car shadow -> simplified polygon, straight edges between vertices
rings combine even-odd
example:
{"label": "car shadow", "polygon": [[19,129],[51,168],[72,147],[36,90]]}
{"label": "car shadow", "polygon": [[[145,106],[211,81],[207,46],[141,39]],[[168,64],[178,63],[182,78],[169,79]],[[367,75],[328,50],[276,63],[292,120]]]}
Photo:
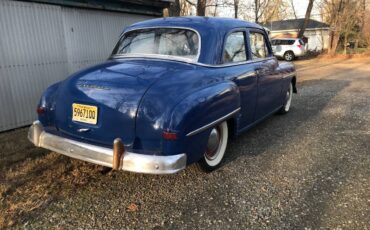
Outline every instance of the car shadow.
{"label": "car shadow", "polygon": [[[310,80],[298,83],[298,94],[294,94],[292,105],[290,112],[284,115],[274,115],[261,122],[251,129],[243,133],[234,139],[230,139],[224,161],[223,165],[227,165],[238,159],[241,156],[246,155],[250,155],[250,156],[263,154],[268,149],[279,143],[288,143],[292,141],[292,136],[297,132],[301,132],[299,125],[315,118],[315,116],[319,115],[325,106],[342,90],[350,84],[350,81],[344,80],[334,80],[318,79],[316,80]],[[321,94],[326,96],[314,97]]]}

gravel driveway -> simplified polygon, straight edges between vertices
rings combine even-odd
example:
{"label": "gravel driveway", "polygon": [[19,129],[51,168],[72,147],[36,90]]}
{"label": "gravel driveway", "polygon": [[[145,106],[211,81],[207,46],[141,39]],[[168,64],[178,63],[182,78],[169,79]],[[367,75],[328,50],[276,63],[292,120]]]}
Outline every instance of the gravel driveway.
{"label": "gravel driveway", "polygon": [[[101,167],[70,159],[55,153],[43,152],[38,157],[22,161],[2,170],[0,192],[0,223],[0,227],[44,228],[48,227],[90,229],[210,229],[319,229],[370,229],[370,59],[315,61],[298,61],[298,95],[294,95],[292,110],[286,115],[272,117],[229,143],[226,160],[221,169],[207,175],[193,166],[177,174],[165,176],[145,175],[122,172],[110,172]],[[0,135],[0,151],[6,151],[6,143],[13,143],[9,139],[13,132]],[[27,144],[17,150],[27,155],[35,152],[35,148]],[[26,129],[13,131],[25,139]]]}

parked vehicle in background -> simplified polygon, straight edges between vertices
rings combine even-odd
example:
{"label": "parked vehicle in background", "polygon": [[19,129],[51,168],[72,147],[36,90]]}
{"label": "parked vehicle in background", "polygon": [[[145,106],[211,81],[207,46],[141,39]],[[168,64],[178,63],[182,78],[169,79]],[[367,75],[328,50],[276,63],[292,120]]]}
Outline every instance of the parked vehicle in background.
{"label": "parked vehicle in background", "polygon": [[272,47],[274,54],[276,57],[285,59],[287,61],[293,61],[295,58],[303,56],[306,54],[306,46],[302,39],[296,38],[280,38],[278,39],[272,39],[271,42]]}
{"label": "parked vehicle in background", "polygon": [[195,17],[156,19],[137,23],[125,29],[109,60],[103,63],[78,72],[63,81],[50,86],[43,95],[38,106],[38,120],[30,127],[29,138],[35,145],[75,158],[117,169],[135,172],[161,174],[177,172],[192,163],[199,162],[203,169],[209,171],[215,169],[220,165],[225,153],[229,136],[236,136],[252,127],[274,113],[287,113],[290,109],[292,94],[297,92],[295,67],[290,62],[279,63],[273,55],[268,36],[263,28],[256,24],[234,19]]}

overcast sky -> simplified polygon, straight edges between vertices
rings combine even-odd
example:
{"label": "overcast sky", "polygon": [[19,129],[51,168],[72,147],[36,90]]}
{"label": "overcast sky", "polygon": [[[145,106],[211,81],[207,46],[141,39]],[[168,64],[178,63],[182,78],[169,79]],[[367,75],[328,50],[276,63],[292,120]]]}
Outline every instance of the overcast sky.
{"label": "overcast sky", "polygon": [[[296,11],[298,19],[299,18],[304,18],[305,16],[305,15],[309,0],[294,0],[294,4]],[[312,17],[313,18],[317,18],[319,15],[319,11],[316,4],[314,4],[314,7],[311,13]]]}

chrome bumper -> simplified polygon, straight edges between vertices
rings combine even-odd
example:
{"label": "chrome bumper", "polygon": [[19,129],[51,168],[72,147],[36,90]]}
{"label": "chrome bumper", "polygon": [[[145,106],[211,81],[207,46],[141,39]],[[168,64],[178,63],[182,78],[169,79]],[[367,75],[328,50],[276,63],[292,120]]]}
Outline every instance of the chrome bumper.
{"label": "chrome bumper", "polygon": [[[28,138],[35,146],[44,148],[67,156],[107,167],[112,167],[113,163],[113,149],[93,145],[76,141],[61,137],[45,132],[42,125],[39,121],[35,121],[30,128],[28,134]],[[120,161],[119,168],[122,170],[140,173],[159,174],[169,174],[178,172],[186,167],[186,154],[182,154],[166,156],[146,155],[125,151]]]}

